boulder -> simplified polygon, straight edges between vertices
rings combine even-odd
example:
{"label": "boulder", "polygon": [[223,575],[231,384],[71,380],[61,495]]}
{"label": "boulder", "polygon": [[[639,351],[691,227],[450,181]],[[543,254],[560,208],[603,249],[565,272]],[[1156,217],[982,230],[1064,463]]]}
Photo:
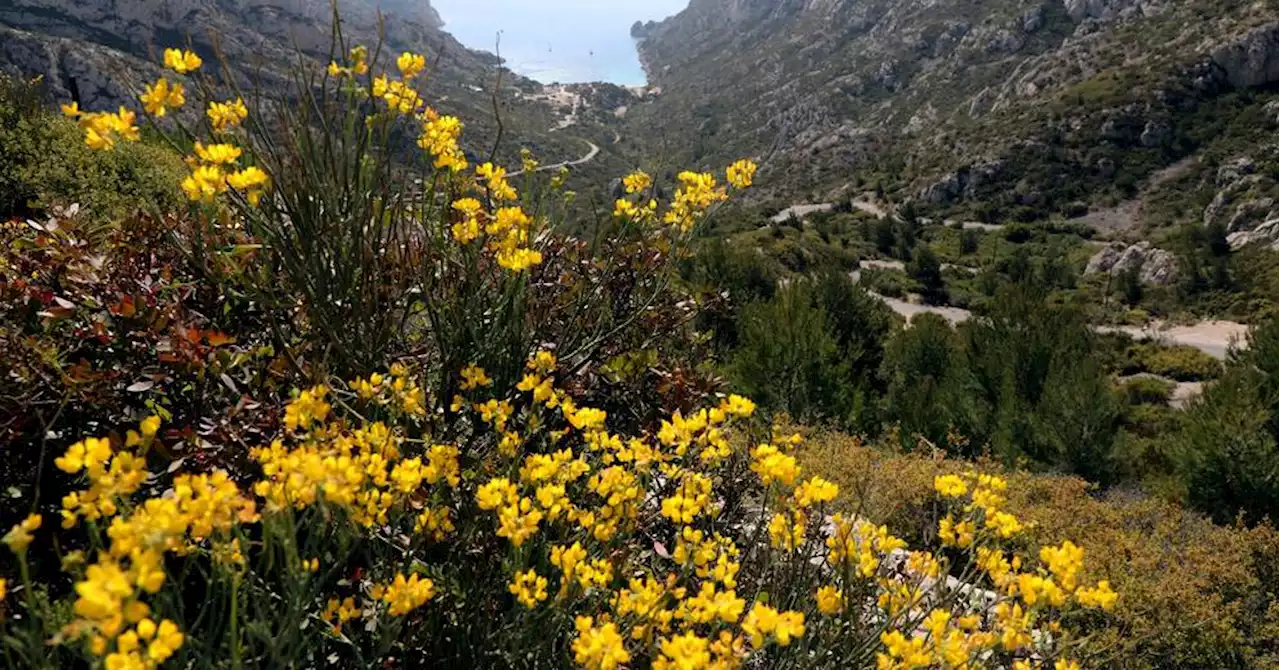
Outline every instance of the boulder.
{"label": "boulder", "polygon": [[1146,8],[1141,0],[1063,0],[1063,5],[1071,19],[1078,23],[1090,19],[1105,22],[1143,14]]}
{"label": "boulder", "polygon": [[1110,272],[1118,260],[1125,249],[1125,245],[1121,243],[1111,243],[1097,252],[1088,261],[1085,271],[1086,275],[1106,272]]}
{"label": "boulder", "polygon": [[1273,249],[1277,247],[1280,240],[1280,219],[1272,218],[1252,230],[1229,233],[1226,240],[1233,251],[1255,243],[1265,243],[1269,242]]}
{"label": "boulder", "polygon": [[998,178],[1005,168],[1005,162],[997,160],[972,165],[946,174],[919,192],[919,198],[930,203],[941,204],[964,198],[976,198],[978,189]]}
{"label": "boulder", "polygon": [[1274,203],[1274,199],[1267,197],[1242,202],[1236,207],[1226,226],[1228,232],[1237,232],[1243,230],[1255,228],[1266,220],[1268,212]]}
{"label": "boulder", "polygon": [[1248,156],[1240,156],[1225,163],[1217,169],[1215,182],[1217,186],[1222,187],[1227,185],[1240,179],[1244,176],[1251,174],[1255,171],[1256,165],[1253,159]]}
{"label": "boulder", "polygon": [[1170,131],[1168,126],[1162,123],[1152,121],[1148,121],[1145,125],[1143,130],[1139,138],[1141,145],[1148,148],[1153,148],[1158,147],[1164,144],[1168,138]]}
{"label": "boulder", "polygon": [[1024,38],[1007,30],[1000,30],[989,38],[985,46],[985,51],[990,54],[1003,53],[1014,53],[1021,49],[1025,43]]}
{"label": "boulder", "polygon": [[1024,33],[1030,34],[1039,30],[1044,26],[1045,20],[1046,9],[1044,5],[1039,5],[1023,13],[1018,19],[1018,23]]}
{"label": "boulder", "polygon": [[1178,275],[1178,262],[1174,254],[1151,246],[1150,242],[1144,241],[1126,247],[1123,243],[1113,243],[1098,251],[1089,261],[1085,270],[1085,274],[1107,273],[1113,276],[1118,276],[1128,272],[1137,272],[1139,280],[1143,283],[1162,286],[1176,282]]}
{"label": "boulder", "polygon": [[1249,31],[1230,42],[1219,46],[1211,52],[1210,60],[1221,72],[1226,82],[1235,88],[1247,88],[1267,85],[1274,86],[1278,80],[1278,51],[1280,44],[1277,24],[1273,23]]}

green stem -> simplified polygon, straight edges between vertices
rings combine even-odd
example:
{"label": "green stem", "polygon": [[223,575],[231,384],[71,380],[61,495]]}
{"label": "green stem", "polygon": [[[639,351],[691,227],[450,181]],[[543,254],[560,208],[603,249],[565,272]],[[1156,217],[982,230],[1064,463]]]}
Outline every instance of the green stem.
{"label": "green stem", "polygon": [[240,583],[240,576],[238,572],[232,576],[232,583],[230,609],[230,636],[232,668],[238,669],[242,667],[240,642],[238,620],[238,591]]}

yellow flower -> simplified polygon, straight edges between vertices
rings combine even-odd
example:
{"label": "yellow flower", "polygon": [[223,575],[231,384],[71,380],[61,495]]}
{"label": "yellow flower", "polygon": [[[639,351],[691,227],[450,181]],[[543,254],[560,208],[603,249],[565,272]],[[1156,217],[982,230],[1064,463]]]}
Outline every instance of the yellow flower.
{"label": "yellow flower", "polygon": [[646,173],[642,171],[636,171],[623,178],[623,183],[628,194],[635,194],[646,190],[652,185],[652,178]]}
{"label": "yellow flower", "polygon": [[7,594],[7,581],[4,579],[0,579],[0,603],[4,600]]}
{"label": "yellow flower", "polygon": [[147,112],[157,117],[163,117],[169,107],[176,108],[181,107],[185,102],[184,89],[181,83],[170,84],[162,77],[153,84],[146,87],[144,93],[139,98]]}
{"label": "yellow flower", "polygon": [[475,496],[479,507],[483,510],[493,510],[505,503],[510,504],[518,499],[516,486],[505,478],[495,478],[478,488]]}
{"label": "yellow flower", "polygon": [[829,585],[818,588],[815,596],[818,609],[822,614],[829,615],[833,615],[839,612],[843,607],[843,593],[834,586]]}
{"label": "yellow flower", "polygon": [[788,646],[793,638],[803,636],[805,630],[803,613],[791,611],[781,612],[757,601],[742,623],[742,630],[750,637],[753,647],[758,649],[764,646],[767,636],[772,636],[780,646]]}
{"label": "yellow flower", "polygon": [[510,251],[506,250],[500,251],[497,257],[498,265],[514,272],[519,272],[539,264],[542,262],[542,256],[540,252],[528,249],[515,249]]}
{"label": "yellow flower", "polygon": [[420,54],[415,54],[408,52],[404,52],[396,59],[397,66],[403,78],[407,80],[417,76],[424,69],[426,64],[424,56]]}
{"label": "yellow flower", "polygon": [[506,170],[499,166],[494,166],[490,161],[476,167],[476,177],[485,180],[490,195],[494,200],[507,201],[515,200],[517,196],[516,191],[508,183],[506,179]]}
{"label": "yellow flower", "polygon": [[172,48],[164,50],[164,66],[180,74],[184,74],[198,69],[202,64],[202,59],[192,51]]}
{"label": "yellow flower", "polygon": [[[932,658],[926,648],[926,640],[922,637],[914,637],[908,638],[899,631],[895,630],[882,633],[880,639],[885,646],[887,654],[878,654],[877,667],[908,668],[920,668],[929,667],[932,663]],[[899,663],[894,663],[895,658]]]}
{"label": "yellow flower", "polygon": [[174,622],[166,619],[161,622],[156,630],[155,637],[148,646],[147,653],[149,660],[158,664],[169,658],[184,644],[185,636]]}
{"label": "yellow flower", "polygon": [[84,468],[95,473],[110,458],[112,453],[110,443],[106,438],[86,438],[85,440],[72,444],[63,456],[55,459],[55,465],[66,473],[74,474]]}
{"label": "yellow flower", "polygon": [[201,165],[193,170],[191,174],[185,178],[181,185],[184,192],[191,201],[198,201],[211,202],[218,194],[223,192],[227,189],[226,174],[222,169],[215,165]]}
{"label": "yellow flower", "polygon": [[796,489],[794,495],[797,506],[801,508],[806,508],[813,505],[833,501],[840,491],[837,485],[820,477],[814,477],[802,483]]}
{"label": "yellow flower", "polygon": [[71,118],[78,118],[82,113],[79,108],[78,103],[73,101],[71,104],[61,104],[61,110],[64,115]]}
{"label": "yellow flower", "polygon": [[653,670],[681,670],[688,669],[709,668],[711,663],[710,642],[706,639],[699,636],[688,630],[682,635],[663,639],[660,644],[662,655],[653,661]]}
{"label": "yellow flower", "polygon": [[390,605],[388,612],[394,616],[404,615],[423,605],[435,595],[434,583],[429,578],[421,578],[416,573],[407,578],[403,574],[397,573],[391,584],[387,585],[380,600]]}
{"label": "yellow flower", "polygon": [[525,571],[516,573],[508,589],[511,594],[515,596],[519,602],[528,608],[532,608],[547,598],[547,582],[546,578],[539,576],[535,570],[530,569]]}
{"label": "yellow flower", "polygon": [[348,56],[352,63],[351,67],[351,71],[358,75],[362,75],[368,72],[368,65],[367,61],[368,55],[367,47],[361,45],[350,48]]}
{"label": "yellow flower", "polygon": [[224,102],[210,102],[207,109],[207,114],[214,132],[223,132],[240,124],[248,116],[248,111],[241,97],[234,101]]}
{"label": "yellow flower", "polygon": [[951,515],[939,520],[939,538],[945,545],[967,548],[973,543],[975,528],[974,523],[968,520],[956,523]]}
{"label": "yellow flower", "polygon": [[213,164],[225,164],[235,162],[243,152],[239,147],[229,144],[217,144],[205,145],[197,140],[194,147],[195,154],[201,161]]}
{"label": "yellow flower", "polygon": [[153,438],[157,433],[161,425],[161,421],[160,417],[153,415],[149,416],[140,423],[140,429],[144,438]]}
{"label": "yellow flower", "polygon": [[40,514],[30,514],[27,518],[12,527],[8,533],[0,540],[15,554],[22,554],[33,541],[33,534],[35,530],[39,529],[42,523],[42,518]]}
{"label": "yellow flower", "polygon": [[1075,595],[1081,605],[1088,608],[1099,608],[1105,611],[1111,611],[1118,599],[1118,595],[1110,588],[1109,581],[1103,580],[1098,582],[1095,588],[1082,587],[1076,590]]}
{"label": "yellow flower", "polygon": [[767,486],[777,482],[791,487],[800,473],[800,469],[794,457],[783,453],[773,446],[768,444],[759,446],[752,452],[753,460],[750,468],[760,476],[763,483]]}
{"label": "yellow flower", "polygon": [[1059,547],[1043,547],[1038,554],[1040,558],[1066,590],[1074,590],[1076,586],[1077,574],[1083,570],[1084,550],[1068,540]]}
{"label": "yellow flower", "polygon": [[726,170],[726,179],[732,187],[739,189],[751,186],[753,177],[757,169],[757,165],[753,162],[746,159],[742,159],[731,164]]}
{"label": "yellow flower", "polygon": [[588,670],[612,670],[630,661],[631,656],[624,646],[623,639],[614,623],[608,622],[595,627],[593,618],[587,616],[578,616],[575,620],[575,627],[578,633],[572,644],[575,662]]}
{"label": "yellow flower", "polygon": [[1022,530],[1023,526],[1014,515],[1004,512],[996,512],[993,514],[989,514],[986,519],[986,527],[995,530],[999,536],[1006,539],[1011,537]]}
{"label": "yellow flower", "polygon": [[661,514],[675,522],[685,524],[691,523],[708,505],[712,488],[712,481],[704,475],[694,472],[689,472],[683,477],[680,485],[673,495],[662,500],[661,507]]}
{"label": "yellow flower", "polygon": [[460,386],[461,390],[471,390],[480,387],[485,387],[493,385],[493,380],[488,376],[483,368],[481,368],[473,363],[464,368],[461,373],[462,379]]}
{"label": "yellow flower", "polygon": [[954,498],[962,496],[967,492],[967,486],[965,482],[961,477],[954,475],[944,475],[935,477],[934,486],[935,490],[941,495],[945,497]]}

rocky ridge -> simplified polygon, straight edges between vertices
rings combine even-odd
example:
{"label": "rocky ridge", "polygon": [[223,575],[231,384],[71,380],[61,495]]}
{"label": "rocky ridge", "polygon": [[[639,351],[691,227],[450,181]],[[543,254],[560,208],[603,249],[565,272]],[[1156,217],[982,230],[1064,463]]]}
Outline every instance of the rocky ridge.
{"label": "rocky ridge", "polygon": [[[333,48],[330,33],[332,6],[328,0],[161,0],[154,2],[111,0],[17,0],[0,4],[0,69],[26,77],[41,76],[54,101],[77,101],[86,109],[101,109],[134,103],[143,83],[159,75],[159,55],[165,47],[188,44],[209,63],[216,63],[219,52],[235,68],[241,84],[269,92],[283,83],[299,52],[321,64],[329,62]],[[465,138],[473,155],[486,154],[496,132],[491,101],[499,60],[489,53],[468,49],[443,30],[443,22],[429,2],[408,0],[344,0],[340,4],[344,40],[349,44],[378,45],[380,33],[384,59],[404,51],[425,52],[431,65],[425,93],[441,110],[459,115],[469,123]],[[518,146],[529,146],[547,160],[568,160],[581,153],[581,143],[545,133],[556,117],[551,107],[522,95],[538,90],[541,85],[505,70],[502,90],[498,91],[507,140],[502,153],[515,157]]]}
{"label": "rocky ridge", "polygon": [[[736,154],[752,153],[766,160],[760,180],[766,196],[791,197],[810,188],[811,199],[834,199],[850,188],[881,187],[896,202],[912,201],[939,210],[986,209],[990,217],[1034,218],[1075,212],[1105,198],[1127,198],[1148,174],[1185,156],[1213,149],[1218,137],[1204,135],[1205,119],[1224,119],[1222,134],[1248,133],[1254,124],[1230,121],[1247,113],[1261,118],[1274,99],[1277,79],[1277,26],[1273,6],[1241,0],[1004,0],[976,5],[958,0],[693,0],[685,11],[662,22],[636,26],[633,30],[660,96],[628,114],[632,134],[669,138],[667,150],[686,164],[714,164]],[[1274,117],[1255,134],[1273,143]]]}

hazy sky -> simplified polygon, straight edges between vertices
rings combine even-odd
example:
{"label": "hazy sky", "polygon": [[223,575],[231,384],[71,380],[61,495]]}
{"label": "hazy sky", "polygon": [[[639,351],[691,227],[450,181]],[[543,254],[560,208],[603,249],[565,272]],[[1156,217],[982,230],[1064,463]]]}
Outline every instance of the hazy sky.
{"label": "hazy sky", "polygon": [[678,12],[688,4],[688,0],[645,0],[638,2],[606,0],[431,0],[444,21],[446,30],[469,47],[493,51],[496,37],[501,30],[501,54],[515,71],[545,83],[556,82],[607,81],[627,85],[644,84],[644,78],[628,31],[635,21],[659,20]]}

